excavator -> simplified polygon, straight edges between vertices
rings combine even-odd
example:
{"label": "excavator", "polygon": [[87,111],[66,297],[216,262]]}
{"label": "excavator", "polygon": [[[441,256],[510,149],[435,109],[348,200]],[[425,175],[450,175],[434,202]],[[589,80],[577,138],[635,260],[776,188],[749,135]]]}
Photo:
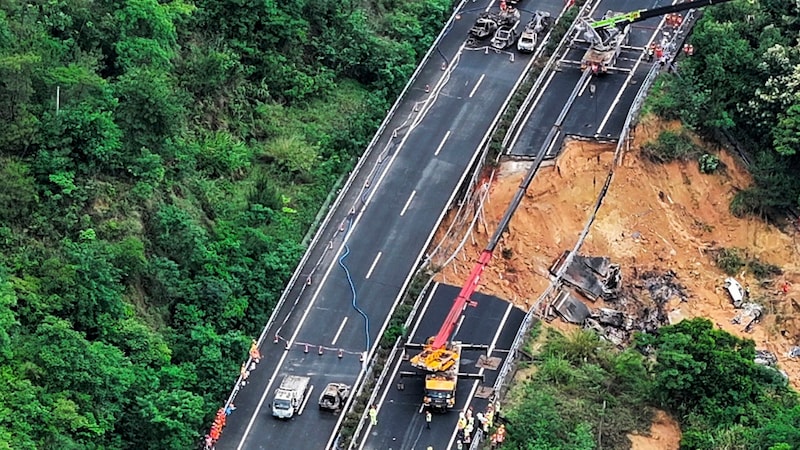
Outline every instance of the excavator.
{"label": "excavator", "polygon": [[593,74],[607,73],[615,63],[622,46],[627,45],[630,25],[650,18],[696,8],[724,3],[731,0],[692,0],[684,3],[679,3],[651,9],[644,9],[626,13],[617,13],[609,10],[600,20],[588,19],[583,19],[584,35],[590,46],[581,60],[581,71],[591,67]]}

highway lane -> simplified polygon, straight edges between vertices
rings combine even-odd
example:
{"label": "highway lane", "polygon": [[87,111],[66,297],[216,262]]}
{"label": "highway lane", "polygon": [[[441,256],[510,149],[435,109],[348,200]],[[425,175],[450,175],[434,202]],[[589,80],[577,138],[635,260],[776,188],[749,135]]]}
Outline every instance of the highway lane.
{"label": "highway lane", "polygon": [[[383,386],[379,386],[378,426],[368,428],[366,438],[357,444],[359,449],[389,450],[423,449],[430,445],[435,449],[447,449],[453,447],[455,429],[458,416],[457,411],[466,409],[467,405],[472,405],[475,411],[484,411],[487,400],[476,399],[472,396],[477,385],[492,386],[498,373],[492,370],[484,370],[485,381],[462,379],[458,381],[455,410],[445,413],[433,414],[431,429],[427,431],[424,416],[420,411],[424,384],[421,378],[400,378],[398,372],[403,371],[414,371],[409,362],[404,360],[399,353],[397,358],[386,365],[393,375],[386,378]],[[504,358],[524,317],[523,311],[498,298],[476,293],[472,298],[478,302],[478,307],[467,307],[465,318],[454,339],[470,344],[494,345],[491,355]],[[409,337],[409,342],[420,343],[437,332],[460,288],[446,285],[436,285],[419,310]],[[467,350],[462,353],[460,372],[465,373],[478,373],[479,369],[475,365],[481,354],[486,354],[485,350]],[[402,381],[404,390],[398,390],[397,386]],[[416,350],[407,350],[408,356],[413,355]]]}
{"label": "highway lane", "polygon": [[[611,140],[618,139],[633,100],[652,63],[646,61],[642,52],[634,48],[645,48],[653,38],[659,40],[662,35],[660,28],[663,18],[656,17],[631,25],[628,49],[623,49],[618,58],[616,66],[625,70],[592,77],[585,85],[565,120],[562,132],[547,152],[547,158],[555,158],[560,152],[565,136],[578,136]],[[574,43],[561,55],[558,69],[549,73],[530,109],[524,112],[527,116],[507,152],[511,156],[533,158],[541,147],[547,133],[581,75],[581,70],[572,63],[580,61],[588,44]],[[598,19],[609,10],[624,12],[645,8],[651,8],[673,3],[669,0],[644,1],[638,0],[601,0],[593,9],[590,15]]]}
{"label": "highway lane", "polygon": [[[402,128],[402,117],[393,118],[387,130],[401,128],[396,138],[382,137],[391,150],[384,155],[381,169],[375,172],[367,192],[345,193],[342,210],[335,214],[328,231],[335,249],[341,247],[345,235],[350,253],[345,261],[356,289],[359,307],[370,317],[369,345],[373,346],[395,302],[452,196],[477,153],[477,146],[486,135],[492,118],[498,113],[528,61],[518,57],[513,64],[503,55],[465,52],[430,107],[415,128]],[[324,448],[336,426],[339,417],[316,410],[316,398],[326,383],[333,381],[355,382],[361,370],[360,353],[368,349],[364,320],[353,308],[351,288],[344,271],[337,263],[340,251],[322,254],[329,241],[324,239],[315,250],[323,260],[292,314],[287,315],[292,302],[287,302],[266,336],[280,335],[280,342],[274,345],[269,338],[261,348],[263,359],[236,398],[237,409],[230,419],[217,449],[306,448]],[[314,388],[309,402],[302,414],[288,421],[277,421],[270,417],[269,402],[277,383],[287,374],[311,375]],[[438,93],[436,75],[442,76],[441,68],[423,70],[409,98],[401,108],[410,111],[426,84],[431,85],[431,95]],[[457,22],[450,36],[463,42],[469,23]],[[313,255],[300,273],[310,274],[314,260]],[[352,203],[357,206],[355,214],[349,215]],[[292,288],[299,294],[304,282]],[[336,232],[340,223],[345,225],[343,232]],[[321,356],[317,351],[320,345],[325,347]],[[337,357],[339,347],[343,350],[342,358]]]}

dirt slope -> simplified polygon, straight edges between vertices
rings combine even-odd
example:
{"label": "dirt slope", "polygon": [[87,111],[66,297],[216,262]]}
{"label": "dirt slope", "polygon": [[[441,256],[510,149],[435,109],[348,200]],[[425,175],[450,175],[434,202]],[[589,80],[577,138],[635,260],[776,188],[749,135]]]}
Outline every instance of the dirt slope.
{"label": "dirt slope", "polygon": [[[790,359],[786,355],[791,346],[800,344],[800,234],[794,229],[788,232],[754,218],[740,219],[730,215],[728,205],[735,192],[751,183],[747,172],[737,159],[723,152],[718,154],[726,168],[713,175],[700,174],[696,162],[656,164],[640,158],[638,146],[657,135],[660,130],[678,125],[646,121],[639,125],[634,146],[616,169],[614,180],[582,249],[581,254],[609,257],[622,266],[623,283],[631,279],[635,271],[672,269],[691,295],[686,302],[673,301],[668,306],[674,317],[707,317],[726,331],[755,340],[757,348],[773,351],[778,357],[780,367],[788,373],[795,388],[800,388],[800,358]],[[554,165],[542,169],[533,182],[481,282],[480,291],[508,299],[523,307],[531,305],[549,283],[548,268],[561,252],[573,247],[609,170],[613,156],[613,146],[576,141],[570,143]],[[741,274],[736,278],[751,289],[751,297],[767,307],[767,316],[748,334],[741,325],[730,324],[736,313],[722,287],[725,274],[716,267],[708,250],[719,247],[744,249],[749,256],[780,266],[785,274],[762,286],[750,274]],[[524,174],[525,163],[505,163],[492,185],[485,207],[485,227],[479,224],[457,258],[438,275],[438,279],[452,284],[461,284],[498,223]],[[789,282],[789,293],[779,291],[784,282]],[[568,327],[554,320],[553,325],[562,328]]]}

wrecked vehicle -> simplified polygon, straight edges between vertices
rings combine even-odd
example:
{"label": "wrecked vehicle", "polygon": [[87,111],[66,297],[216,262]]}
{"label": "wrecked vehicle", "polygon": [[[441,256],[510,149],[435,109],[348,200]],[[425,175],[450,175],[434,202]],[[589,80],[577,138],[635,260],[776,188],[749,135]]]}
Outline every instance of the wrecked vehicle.
{"label": "wrecked vehicle", "polygon": [[743,303],[746,298],[746,292],[742,286],[738,281],[731,277],[725,279],[724,286],[730,296],[734,307],[739,308]]}
{"label": "wrecked vehicle", "polygon": [[329,383],[322,392],[319,399],[319,409],[322,410],[337,411],[343,408],[344,405],[349,397],[351,386],[341,383]]}

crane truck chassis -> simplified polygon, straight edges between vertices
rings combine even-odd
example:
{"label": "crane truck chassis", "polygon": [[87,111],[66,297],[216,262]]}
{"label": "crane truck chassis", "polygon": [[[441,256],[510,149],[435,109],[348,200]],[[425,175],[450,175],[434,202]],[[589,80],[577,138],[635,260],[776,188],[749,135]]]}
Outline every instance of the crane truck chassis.
{"label": "crane truck chassis", "polygon": [[444,412],[455,407],[458,379],[479,379],[483,380],[483,376],[475,373],[460,373],[460,364],[462,350],[481,350],[488,349],[487,345],[464,344],[458,341],[453,341],[437,351],[430,348],[434,338],[430,337],[425,345],[409,343],[404,346],[408,349],[423,349],[421,353],[411,358],[411,365],[419,370],[416,372],[402,371],[398,374],[402,378],[412,377],[424,379],[424,388],[423,407],[439,412]]}

